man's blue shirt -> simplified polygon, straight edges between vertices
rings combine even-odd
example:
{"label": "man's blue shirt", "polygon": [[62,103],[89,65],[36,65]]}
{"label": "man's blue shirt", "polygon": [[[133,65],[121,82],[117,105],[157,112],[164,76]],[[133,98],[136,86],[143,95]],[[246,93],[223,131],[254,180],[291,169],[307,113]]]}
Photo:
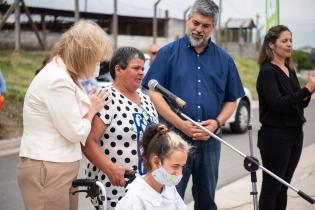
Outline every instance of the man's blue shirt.
{"label": "man's blue shirt", "polygon": [[186,36],[169,44],[160,49],[154,62],[151,66],[142,83],[143,86],[147,88],[148,81],[152,79],[157,80],[160,84],[185,101],[187,106],[181,111],[196,121],[200,121],[204,120],[213,119],[220,113],[223,103],[234,101],[243,96],[245,93],[234,62],[230,56],[210,40],[206,49],[202,52],[198,54],[190,44],[187,36]]}

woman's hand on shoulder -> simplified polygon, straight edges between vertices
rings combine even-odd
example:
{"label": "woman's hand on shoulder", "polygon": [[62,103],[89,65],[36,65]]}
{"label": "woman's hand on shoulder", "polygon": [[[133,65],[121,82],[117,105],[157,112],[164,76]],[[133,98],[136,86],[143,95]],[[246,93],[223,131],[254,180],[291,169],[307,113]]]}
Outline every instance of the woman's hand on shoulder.
{"label": "woman's hand on shoulder", "polygon": [[104,88],[99,88],[89,92],[89,96],[91,103],[91,110],[95,112],[95,114],[101,110],[104,106],[110,102],[109,98],[108,100],[109,95],[108,91]]}

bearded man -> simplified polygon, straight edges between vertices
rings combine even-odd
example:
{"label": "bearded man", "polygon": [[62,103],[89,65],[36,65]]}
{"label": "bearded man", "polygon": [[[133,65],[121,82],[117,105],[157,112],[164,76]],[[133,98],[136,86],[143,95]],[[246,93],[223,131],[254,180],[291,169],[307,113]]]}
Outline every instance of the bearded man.
{"label": "bearded man", "polygon": [[[212,0],[196,0],[191,8],[187,22],[187,32],[185,36],[161,48],[157,54],[155,61],[151,66],[142,84],[146,89],[150,80],[154,79],[173,93],[184,100],[188,104],[181,111],[188,116],[199,123],[211,132],[221,136],[221,126],[232,114],[236,107],[236,100],[244,95],[243,87],[235,64],[231,57],[211,40],[211,34],[215,28],[219,11],[218,7]],[[214,200],[217,181],[221,146],[219,141],[218,141],[189,121],[181,118],[174,112],[160,93],[150,90],[149,94],[161,118],[173,125],[178,133],[190,144],[195,148],[194,152],[189,155],[186,165],[183,170],[183,177],[181,181],[177,186],[177,190],[184,200],[185,190],[191,174],[192,176],[192,194],[195,202],[194,207],[195,210],[218,210]]]}

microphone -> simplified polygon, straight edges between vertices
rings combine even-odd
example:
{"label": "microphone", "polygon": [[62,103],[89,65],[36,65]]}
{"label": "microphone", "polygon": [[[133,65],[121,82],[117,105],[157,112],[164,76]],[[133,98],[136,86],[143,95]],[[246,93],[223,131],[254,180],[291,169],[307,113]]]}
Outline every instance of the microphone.
{"label": "microphone", "polygon": [[158,91],[160,93],[168,99],[176,103],[179,107],[183,108],[186,104],[186,102],[182,100],[182,99],[178,97],[168,90],[159,84],[157,80],[153,79],[151,79],[148,83],[149,89],[152,90]]}

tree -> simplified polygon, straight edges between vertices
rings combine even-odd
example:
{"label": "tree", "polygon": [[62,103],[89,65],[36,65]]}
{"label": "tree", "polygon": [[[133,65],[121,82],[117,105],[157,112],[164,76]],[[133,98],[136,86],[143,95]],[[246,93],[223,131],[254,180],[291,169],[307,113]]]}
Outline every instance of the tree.
{"label": "tree", "polygon": [[293,62],[297,64],[297,68],[300,70],[301,69],[305,69],[309,70],[310,69],[314,69],[315,67],[315,61],[311,62],[311,55],[313,55],[314,57],[315,54],[309,54],[305,52],[298,50],[294,50],[292,55],[293,59]]}

